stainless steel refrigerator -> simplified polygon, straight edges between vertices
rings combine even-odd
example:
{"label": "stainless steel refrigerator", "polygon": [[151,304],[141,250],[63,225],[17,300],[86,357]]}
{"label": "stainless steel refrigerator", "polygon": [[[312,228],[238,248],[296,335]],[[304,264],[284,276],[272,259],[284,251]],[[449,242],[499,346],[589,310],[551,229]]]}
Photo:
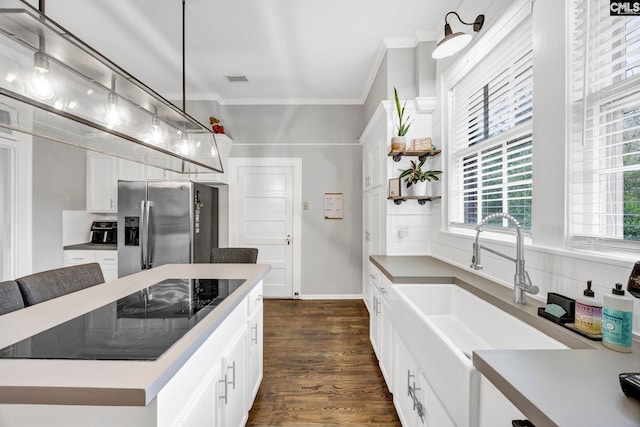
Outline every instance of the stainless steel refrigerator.
{"label": "stainless steel refrigerator", "polygon": [[143,270],[171,263],[196,263],[209,262],[211,250],[218,245],[218,192],[216,188],[188,181],[178,182],[152,181],[118,181],[118,276],[122,277]]}

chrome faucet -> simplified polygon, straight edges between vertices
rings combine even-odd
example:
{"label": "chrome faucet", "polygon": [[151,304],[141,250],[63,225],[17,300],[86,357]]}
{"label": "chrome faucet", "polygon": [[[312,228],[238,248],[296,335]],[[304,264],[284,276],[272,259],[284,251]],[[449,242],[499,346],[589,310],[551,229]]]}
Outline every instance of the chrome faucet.
{"label": "chrome faucet", "polygon": [[[526,304],[525,291],[535,295],[539,292],[539,288],[532,283],[528,273],[525,269],[524,250],[524,240],[519,222],[511,215],[504,213],[496,213],[485,217],[476,227],[477,234],[473,246],[473,251],[471,267],[476,270],[481,270],[483,267],[481,263],[481,250],[483,249],[508,260],[515,262],[516,266],[516,270],[514,278],[514,301],[519,304]],[[489,222],[499,218],[507,219],[515,227],[516,233],[516,259],[487,247],[479,244],[479,236],[482,231],[484,226]]]}

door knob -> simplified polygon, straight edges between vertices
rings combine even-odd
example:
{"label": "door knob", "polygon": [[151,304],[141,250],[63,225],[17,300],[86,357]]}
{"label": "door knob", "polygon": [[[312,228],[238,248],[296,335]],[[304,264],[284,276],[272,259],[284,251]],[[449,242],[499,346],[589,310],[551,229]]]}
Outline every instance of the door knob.
{"label": "door knob", "polygon": [[291,245],[291,236],[289,233],[286,238],[287,245]]}

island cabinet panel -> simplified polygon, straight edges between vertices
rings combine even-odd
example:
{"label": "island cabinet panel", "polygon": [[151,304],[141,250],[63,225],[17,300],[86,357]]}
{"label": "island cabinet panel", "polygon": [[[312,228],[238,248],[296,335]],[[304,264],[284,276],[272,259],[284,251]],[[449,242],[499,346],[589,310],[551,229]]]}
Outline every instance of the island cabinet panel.
{"label": "island cabinet panel", "polygon": [[[166,354],[156,361],[112,361],[108,363],[121,364],[128,373],[132,363],[140,365],[140,372],[147,372],[142,381],[150,384],[140,392],[148,394],[149,403],[145,406],[72,405],[34,404],[0,404],[0,426],[18,426],[41,427],[49,426],[88,427],[132,426],[141,427],[239,427],[245,424],[262,377],[262,316],[263,310],[262,279],[253,287],[218,324],[207,325],[198,330],[198,325],[182,338],[187,340],[190,333],[200,334],[202,342],[195,351],[184,355],[184,359],[164,371],[154,369]],[[57,365],[70,366],[84,361],[50,361]],[[107,393],[119,394],[133,392],[125,389],[106,389]],[[181,347],[183,342],[179,340],[172,349]],[[111,328],[127,327],[117,322]]]}
{"label": "island cabinet panel", "polygon": [[[250,409],[256,396],[263,377],[263,353],[264,349],[263,332],[263,307],[261,303],[255,305],[254,311],[249,313],[250,318],[248,324],[248,355],[247,359],[248,365],[247,372],[248,372],[246,400],[246,407]],[[260,301],[262,297],[260,294]]]}
{"label": "island cabinet panel", "polygon": [[248,418],[248,409],[245,404],[245,394],[249,392],[246,381],[247,380],[246,345],[247,328],[245,324],[239,331],[231,342],[220,360],[221,369],[220,378],[218,382],[219,392],[219,405],[221,418],[221,422],[220,426],[229,427],[240,427],[244,426]]}
{"label": "island cabinet panel", "polygon": [[248,393],[246,385],[247,331],[247,310],[249,295],[233,311],[201,347],[185,364],[158,394],[158,427],[189,426],[221,426],[230,427],[244,425],[248,415],[244,394]]}

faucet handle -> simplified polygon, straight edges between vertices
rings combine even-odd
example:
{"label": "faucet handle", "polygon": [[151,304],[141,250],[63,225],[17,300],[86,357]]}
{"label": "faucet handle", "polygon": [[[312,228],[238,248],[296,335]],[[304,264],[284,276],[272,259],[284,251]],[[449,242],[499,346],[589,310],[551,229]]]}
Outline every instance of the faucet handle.
{"label": "faucet handle", "polygon": [[530,278],[529,274],[525,269],[525,275],[526,279],[525,283],[523,283],[522,289],[529,293],[533,295],[537,294],[539,292],[539,288],[538,286],[533,284]]}

